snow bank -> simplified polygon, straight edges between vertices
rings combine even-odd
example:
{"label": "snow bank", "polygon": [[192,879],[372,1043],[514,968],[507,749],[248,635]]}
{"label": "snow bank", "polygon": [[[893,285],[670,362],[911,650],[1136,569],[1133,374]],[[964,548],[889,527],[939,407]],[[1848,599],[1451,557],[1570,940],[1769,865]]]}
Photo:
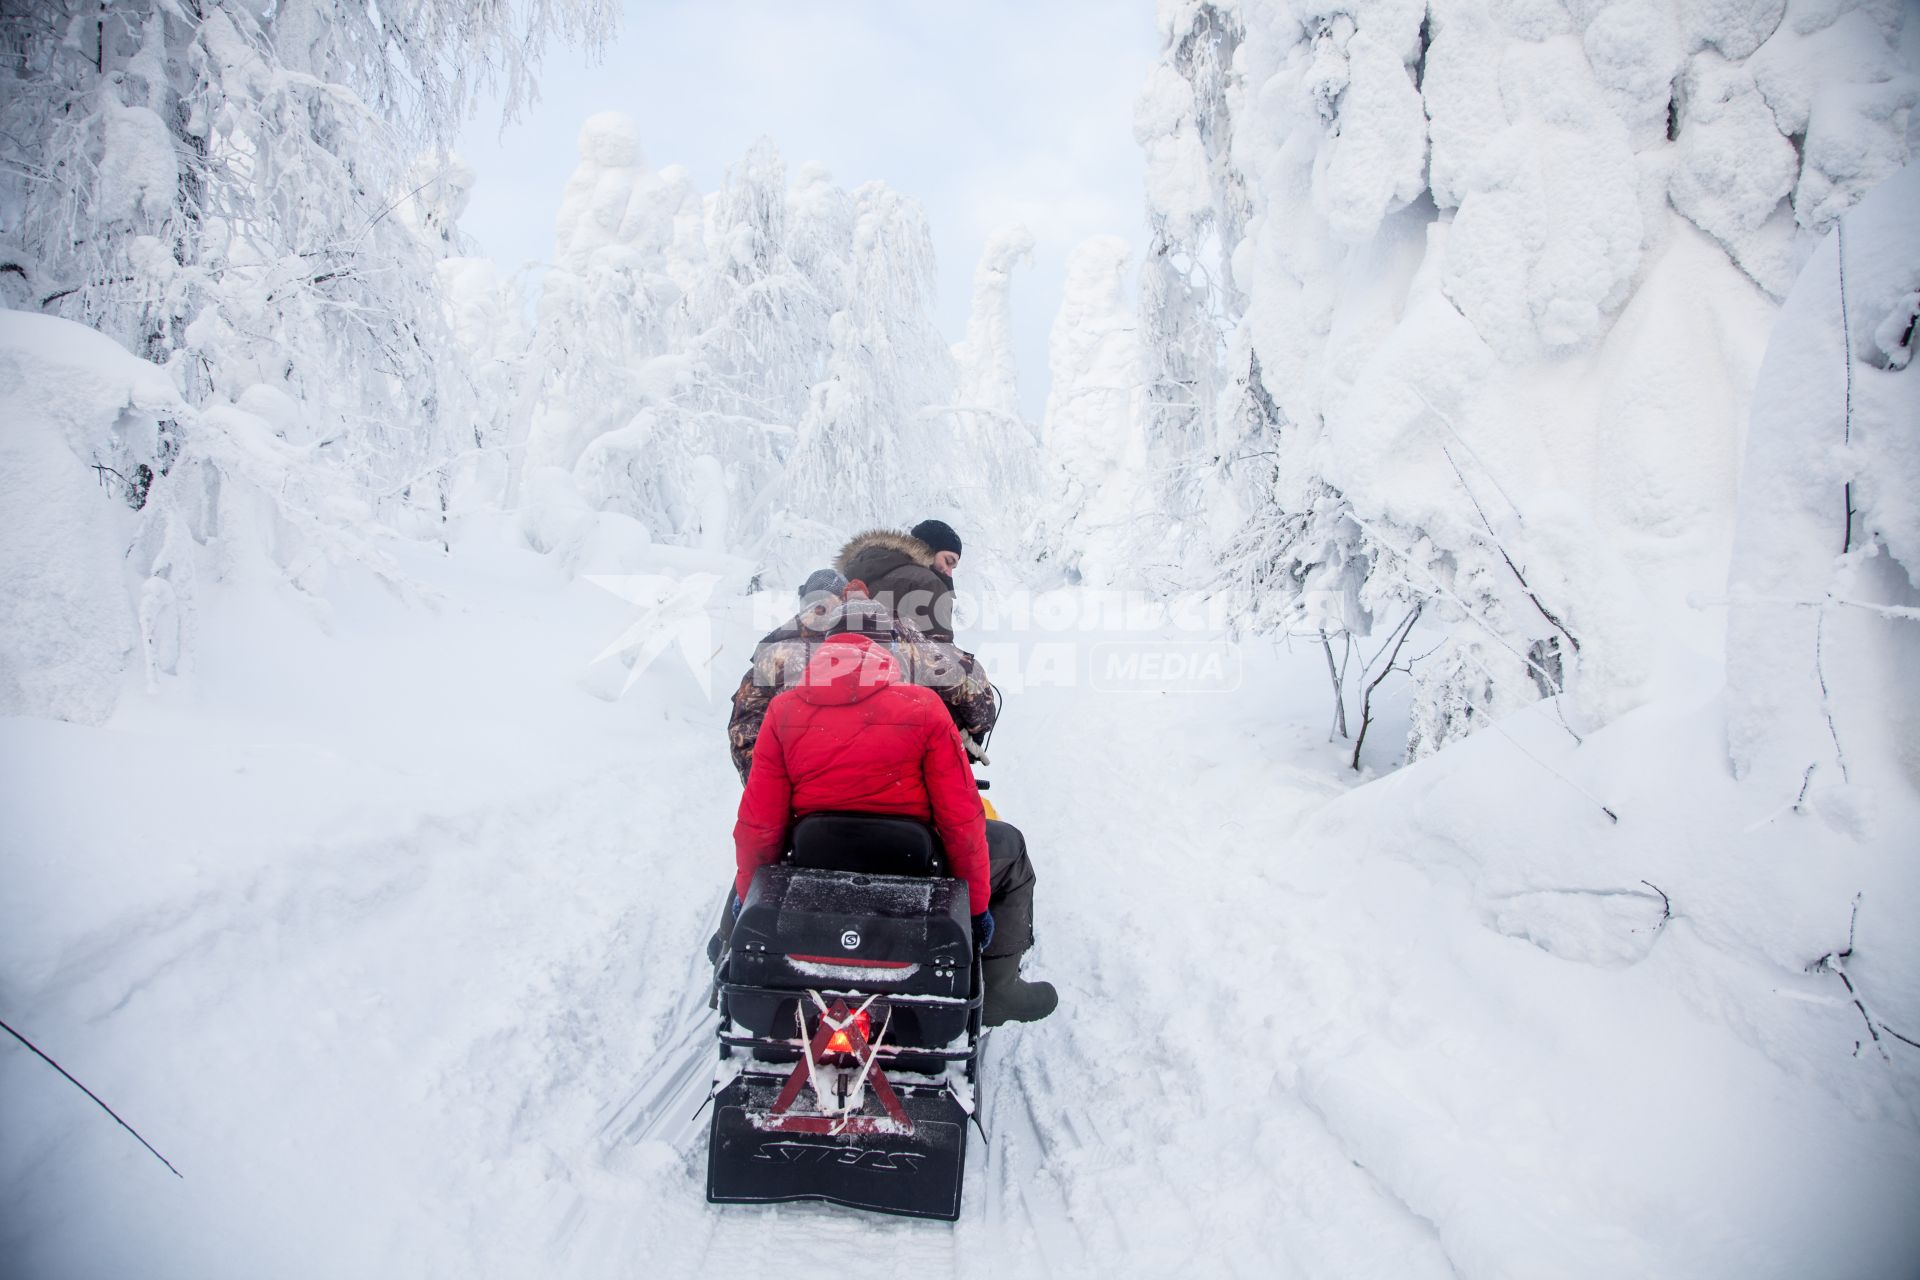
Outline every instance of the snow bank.
{"label": "snow bank", "polygon": [[1434,1228],[1458,1272],[1478,1276],[1906,1276],[1920,1238],[1908,1206],[1920,1195],[1920,1052],[1895,1036],[1920,1037],[1920,945],[1906,924],[1920,908],[1920,877],[1909,851],[1920,809],[1910,789],[1889,796],[1882,827],[1864,839],[1787,808],[1769,787],[1729,779],[1722,752],[1726,706],[1707,667],[1693,692],[1640,708],[1574,747],[1542,707],[1350,795],[1311,819],[1272,873],[1282,899],[1312,910],[1278,940],[1274,968],[1291,976],[1266,1050],[1362,1166]]}
{"label": "snow bank", "polygon": [[[1274,967],[1295,977],[1262,1048],[1355,1160],[1435,1231],[1454,1269],[1471,1275],[1905,1276],[1920,1240],[1907,1206],[1920,1192],[1920,945],[1903,923],[1920,911],[1920,870],[1909,852],[1920,823],[1920,712],[1909,675],[1920,663],[1920,611],[1912,555],[1920,388],[1904,367],[1919,283],[1920,174],[1907,168],[1865,197],[1815,248],[1777,316],[1724,236],[1671,224],[1584,355],[1544,361],[1502,350],[1445,285],[1468,215],[1379,236],[1371,256],[1349,261],[1318,367],[1325,434],[1311,457],[1404,580],[1500,627],[1463,547],[1489,535],[1554,614],[1581,641],[1570,693],[1526,708],[1475,703],[1486,731],[1333,803],[1307,823],[1270,878],[1304,923],[1280,939]],[[1504,297],[1514,334],[1548,335],[1516,272]],[[1487,645],[1460,666],[1486,680]],[[1722,29],[1731,48],[1764,41]],[[1412,733],[1433,733],[1417,704]]]}
{"label": "snow bank", "polygon": [[1910,677],[1920,663],[1920,377],[1895,356],[1911,344],[1915,291],[1920,288],[1920,169],[1908,168],[1876,190],[1820,245],[1787,298],[1760,373],[1747,444],[1731,577],[1728,645],[1730,750],[1736,771],[1784,797],[1807,798],[1841,826],[1872,822],[1873,796],[1920,781],[1920,698]]}
{"label": "snow bank", "polygon": [[[494,1124],[544,1097],[578,1107],[584,1125],[626,1076],[655,1028],[631,997],[679,990],[664,974],[697,954],[717,846],[736,787],[716,725],[675,654],[650,667],[624,701],[592,696],[583,674],[633,614],[627,602],[593,585],[559,580],[548,561],[478,528],[464,549],[401,545],[403,570],[429,581],[438,607],[427,609],[358,578],[336,584],[323,630],[296,595],[266,579],[230,580],[202,595],[202,665],[193,686],[125,700],[111,725],[95,728],[21,717],[0,718],[0,1001],[6,1017],[114,1106],[186,1176],[176,1180],[80,1093],[16,1044],[0,1053],[0,1170],[11,1276],[525,1275],[538,1237],[480,1225],[539,1199],[515,1173],[508,1202],[483,1188],[577,1122],[539,1123],[520,1137]],[[573,972],[610,981],[606,1002],[556,987]],[[631,914],[647,904],[686,906],[654,921]],[[744,627],[721,630],[734,656]]]}
{"label": "snow bank", "polygon": [[[226,370],[237,392],[188,406],[168,369],[143,361],[98,332],[58,318],[0,311],[0,394],[5,396],[5,492],[9,527],[3,550],[6,590],[0,614],[0,711],[99,723],[113,714],[129,664],[142,673],[148,694],[194,668],[195,602],[204,587],[225,581],[288,590],[311,619],[325,623],[329,593],[369,578],[405,594],[412,586],[389,550],[401,539],[377,515],[383,503],[365,488],[366,476],[339,458],[341,439],[275,376],[249,384],[238,367]],[[411,532],[446,550],[447,516],[399,502],[384,509],[412,522]],[[413,481],[426,490],[437,467]]]}
{"label": "snow bank", "polygon": [[0,504],[8,525],[0,544],[0,714],[44,716],[97,724],[111,714],[141,633],[129,601],[130,571],[125,559],[141,522],[128,502],[125,477],[98,471],[95,466],[131,468],[124,440],[151,442],[160,418],[185,412],[165,373],[93,330],[54,318],[0,310]]}

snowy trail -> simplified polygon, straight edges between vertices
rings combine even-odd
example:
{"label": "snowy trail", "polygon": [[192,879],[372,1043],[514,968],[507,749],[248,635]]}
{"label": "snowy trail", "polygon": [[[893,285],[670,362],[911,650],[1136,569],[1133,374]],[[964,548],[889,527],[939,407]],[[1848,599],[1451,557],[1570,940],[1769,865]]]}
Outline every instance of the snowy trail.
{"label": "snowy trail", "polygon": [[[421,1275],[726,1275],[794,1247],[886,1251],[922,1275],[1122,1275],[1202,1263],[1216,1274],[1264,1274],[1283,1256],[1302,1274],[1446,1274],[1430,1230],[1374,1186],[1243,1037],[1271,1021],[1284,987],[1262,866],[1299,818],[1342,789],[1331,752],[1313,732],[1237,718],[1232,700],[1112,697],[1059,688],[1015,695],[996,748],[995,801],[1028,832],[1042,880],[1035,968],[1062,987],[1061,1015],[990,1038],[983,1102],[989,1142],[972,1142],[964,1219],[953,1227],[802,1206],[716,1210],[704,1204],[705,1091],[714,1060],[702,949],[737,795],[714,711],[621,709],[628,740],[592,767],[448,794],[429,812],[411,810],[433,778],[349,775],[330,786],[349,811],[287,830],[288,799],[220,838],[248,855],[243,875],[187,875],[8,967],[8,1007],[95,1066],[94,1080],[139,1116],[173,1116],[149,1135],[191,1174],[182,1188],[150,1188],[145,1170],[24,1062],[0,1061],[26,1158],[5,1166],[27,1256],[71,1263],[71,1213],[108,1180],[134,1185],[127,1233],[83,1247],[84,1269],[207,1275],[200,1240],[223,1239],[223,1258],[288,1273],[404,1270]],[[147,797],[167,832],[155,860],[206,858],[207,812],[233,808],[219,788],[293,788],[314,764],[248,746],[217,746],[192,763],[207,781]],[[1301,722],[1322,712],[1311,665],[1296,663],[1260,699],[1301,699]],[[7,754],[20,758],[79,732],[14,721]],[[111,822],[62,832],[81,847],[113,847]],[[57,792],[9,804],[25,815],[60,813]],[[188,1080],[204,1089],[183,1098],[144,1092],[155,1080]],[[157,740],[128,755],[129,778],[148,770]],[[44,1169],[44,1156],[73,1145],[90,1154]]]}
{"label": "snowy trail", "polygon": [[[1271,1275],[1274,1258],[1293,1257],[1298,1274],[1449,1275],[1430,1228],[1381,1191],[1262,1060],[1236,1046],[1237,1034],[1270,1018],[1279,982],[1263,916],[1260,862],[1298,818],[1341,789],[1308,737],[1290,783],[1247,797],[1235,754],[1260,749],[1249,731],[1191,724],[1190,707],[1151,695],[1103,701],[1067,690],[1024,694],[993,792],[1004,813],[1028,830],[1043,880],[1036,968],[1062,986],[1064,1014],[1040,1026],[1007,1028],[989,1039],[983,1102],[988,1141],[971,1143],[966,1215],[957,1226],[888,1220],[811,1206],[711,1209],[701,1203],[705,1153],[703,1096],[713,1057],[701,973],[691,966],[680,984],[644,993],[643,1021],[664,1028],[624,1101],[576,1155],[593,1189],[570,1219],[569,1261],[587,1272],[632,1258],[671,1259],[662,1274],[725,1275],[804,1239],[810,1251],[880,1244],[924,1274],[1066,1275],[1141,1274],[1202,1264],[1219,1275]],[[1165,776],[1193,780],[1174,798],[1155,783]],[[1268,1223],[1262,1236],[1249,1236],[1247,1222]]]}
{"label": "snowy trail", "polygon": [[[1059,1015],[990,1036],[962,1219],[952,1226],[804,1206],[712,1208],[704,1203],[705,1091],[714,1060],[703,954],[738,794],[714,704],[695,696],[677,667],[615,702],[584,695],[580,667],[622,620],[595,592],[475,592],[495,604],[348,633],[356,661],[314,662],[266,726],[201,710],[102,730],[0,720],[8,926],[0,931],[0,1007],[133,1121],[187,1176],[178,1181],[24,1052],[0,1054],[0,1251],[27,1274],[73,1276],[741,1276],[781,1258],[879,1257],[924,1276],[1813,1275],[1832,1239],[1869,1239],[1897,1276],[1903,1199],[1920,1177],[1884,1095],[1835,1096],[1793,1074],[1799,1055],[1843,1054],[1857,1028],[1824,979],[1705,949],[1690,919],[1662,926],[1657,900],[1627,892],[1646,871],[1645,824],[1589,866],[1498,825],[1464,845],[1446,774],[1422,765],[1336,807],[1354,779],[1327,740],[1323,658],[1247,646],[1247,686],[1235,694],[1170,696],[1063,688],[1014,690],[992,752],[995,806],[1027,832],[1041,879],[1033,969],[1061,987]],[[1527,793],[1545,828],[1575,833],[1593,819],[1576,793]],[[1460,752],[1488,777],[1509,777],[1513,748],[1495,737]],[[1478,882],[1499,841],[1521,841],[1525,873]],[[1831,1011],[1751,1030],[1719,1009]],[[1651,1134],[1671,1134],[1685,1161],[1646,1162]],[[1776,1241],[1747,1230],[1757,1211],[1786,1221]],[[1706,841],[1683,824],[1665,838],[1690,851]],[[117,1231],[91,1229],[99,1204],[113,1206]],[[1337,814],[1352,843],[1326,838]]]}
{"label": "snowy trail", "polygon": [[[1058,690],[1034,692],[1033,723],[1047,727],[1033,757],[1053,762],[1045,775],[1017,775],[999,791],[1045,857],[1041,961],[1062,988],[1066,1019],[1016,1032],[989,1087],[989,1113],[1008,1147],[991,1192],[1023,1204],[1037,1248],[1022,1274],[1127,1270],[1146,1274],[1200,1264],[1219,1274],[1273,1274],[1275,1259],[1292,1256],[1300,1273],[1340,1274],[1379,1267],[1400,1275],[1447,1274],[1427,1228],[1380,1195],[1278,1082],[1274,1065],[1245,1047],[1285,1003],[1289,978],[1269,939],[1288,926],[1260,872],[1302,816],[1339,791],[1326,748],[1309,733],[1295,736],[1298,758],[1266,773],[1289,781],[1248,793],[1245,762],[1270,751],[1274,737],[1218,708],[1196,719],[1192,700],[1144,694],[1094,699]],[[1330,1218],[1367,1252],[1346,1264],[1314,1236]],[[1293,696],[1311,704],[1310,685]]]}

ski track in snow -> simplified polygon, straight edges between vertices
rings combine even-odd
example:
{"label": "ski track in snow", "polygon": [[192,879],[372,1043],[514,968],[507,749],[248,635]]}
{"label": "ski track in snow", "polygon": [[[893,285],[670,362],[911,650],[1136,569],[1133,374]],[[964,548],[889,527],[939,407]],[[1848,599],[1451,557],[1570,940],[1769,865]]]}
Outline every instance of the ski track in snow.
{"label": "ski track in snow", "polygon": [[[1431,1227],[1378,1187],[1299,1099],[1278,1083],[1273,1066],[1238,1049],[1236,1033],[1264,1025],[1285,997],[1270,948],[1234,955],[1236,947],[1265,934],[1239,918],[1273,893],[1260,869],[1296,818],[1341,789],[1330,773],[1296,772],[1299,783],[1250,798],[1208,794],[1204,780],[1177,798],[1152,785],[1157,776],[1203,778],[1217,759],[1170,760],[1187,746],[1176,707],[1147,695],[1111,704],[1041,691],[1013,713],[1023,739],[1007,757],[1050,762],[1045,772],[997,778],[995,797],[1028,833],[1040,872],[1039,943],[1029,967],[1062,987],[1062,1013],[1038,1026],[1005,1028],[989,1036],[983,1075],[984,1141],[972,1134],[963,1220],[953,1225],[890,1219],[813,1205],[712,1208],[704,1204],[706,1090],[714,1058],[703,963],[692,961],[678,982],[640,991],[639,1023],[662,1029],[611,1114],[567,1156],[576,1202],[566,1209],[553,1248],[571,1271],[594,1274],[624,1258],[675,1275],[735,1275],[802,1246],[810,1257],[883,1255],[914,1274],[1022,1276],[1148,1274],[1199,1267],[1220,1275],[1268,1275],[1283,1258],[1293,1274],[1451,1275]],[[690,916],[688,904],[660,902],[661,910]]]}
{"label": "ski track in snow", "polygon": [[[1785,1086],[1764,1058],[1719,1049],[1713,1025],[1643,997],[1683,934],[1651,946],[1655,903],[1619,870],[1569,890],[1564,867],[1476,892],[1436,838],[1413,860],[1362,852],[1351,865],[1301,830],[1355,780],[1324,736],[1326,689],[1318,652],[1267,655],[1247,647],[1249,686],[1233,696],[1014,690],[992,751],[995,806],[1026,831],[1040,877],[1034,972],[1062,990],[1055,1017],[989,1035],[961,1221],[943,1225],[812,1205],[711,1207],[704,1202],[708,1087],[716,1061],[704,947],[727,876],[737,783],[724,755],[721,700],[693,701],[680,669],[613,705],[512,683],[456,735],[502,714],[547,766],[436,738],[389,688],[354,695],[422,738],[371,748],[354,701],[335,746],[255,745],[247,725],[218,738],[0,721],[0,849],[16,872],[0,941],[0,1009],[129,1118],[186,1176],[178,1181],[27,1053],[0,1053],[0,1272],[55,1276],[729,1277],[843,1258],[922,1276],[1450,1276],[1458,1274],[1761,1274],[1743,1205],[1789,1211],[1808,1190],[1794,1176],[1732,1187],[1723,1203],[1655,1205],[1612,1173],[1566,1167],[1567,1151],[1595,1155],[1618,1127],[1680,1125],[1703,1151],[1757,1123],[1793,1152],[1839,1125],[1813,1193],[1863,1159],[1869,1169],[1807,1210],[1855,1235],[1886,1221],[1913,1168],[1892,1146],[1871,1146],[1885,1114],[1798,1099],[1783,1118],[1764,1110]],[[1599,1059],[1580,1011],[1604,993],[1600,1021],[1657,1016],[1658,1034]],[[1705,1052],[1721,1071],[1664,1094],[1643,1082]],[[484,653],[443,678],[456,696],[509,657]],[[1685,1222],[1689,1243],[1665,1244],[1634,1212]],[[1701,1185],[1721,1185],[1762,1157],[1729,1156]],[[514,650],[509,660],[532,674],[551,653]],[[1418,792],[1388,780],[1378,794],[1389,807]],[[1744,1110],[1708,1106],[1730,1080]],[[1587,1209],[1549,1188],[1575,1176]],[[140,814],[138,858],[127,855],[128,813]],[[1836,1008],[1834,1035],[1859,1033]]]}
{"label": "ski track in snow", "polygon": [[[1312,1274],[1448,1275],[1432,1229],[1374,1183],[1257,1051],[1290,999],[1272,908],[1286,899],[1264,872],[1300,816],[1343,789],[1330,749],[1302,731],[1299,761],[1261,760],[1270,788],[1245,795],[1246,753],[1272,753],[1251,728],[1225,730],[1178,699],[1047,690],[1014,697],[997,749],[996,801],[1028,834],[1041,879],[1033,972],[1060,985],[1064,1006],[1050,1021],[991,1034],[961,1222],[949,1226],[808,1205],[712,1208],[704,1202],[707,1091],[715,1059],[703,945],[725,874],[734,798],[718,721],[670,724],[649,757],[567,785],[408,820],[389,835],[302,844],[223,886],[161,901],[81,935],[46,973],[21,974],[22,1016],[72,1045],[84,1027],[105,1038],[86,1060],[137,1059],[101,1082],[138,1115],[168,1111],[140,1093],[139,1052],[171,1039],[176,1078],[203,1069],[232,1099],[192,1099],[195,1122],[149,1134],[189,1172],[190,1201],[143,1200],[122,1245],[103,1247],[101,1265],[140,1264],[146,1274],[208,1275],[203,1239],[221,1232],[227,1261],[292,1274],[376,1273],[399,1257],[418,1275],[739,1275],[780,1257],[883,1256],[915,1275],[1075,1276],[1193,1269],[1221,1275]],[[41,1155],[75,1142],[125,1176],[147,1176],[49,1084],[7,1059],[3,1082],[64,1123],[29,1127],[25,1149]],[[62,1258],[65,1207],[85,1199],[87,1159],[34,1183],[31,1157],[7,1175],[43,1224],[24,1243]],[[278,1126],[284,1149],[258,1154],[261,1126]],[[246,1206],[256,1225],[233,1226],[229,1205]]]}

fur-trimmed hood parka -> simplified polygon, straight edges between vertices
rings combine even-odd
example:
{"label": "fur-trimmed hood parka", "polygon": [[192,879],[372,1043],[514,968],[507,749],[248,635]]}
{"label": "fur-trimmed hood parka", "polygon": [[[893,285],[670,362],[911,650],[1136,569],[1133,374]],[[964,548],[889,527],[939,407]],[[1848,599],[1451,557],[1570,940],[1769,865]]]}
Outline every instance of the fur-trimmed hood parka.
{"label": "fur-trimmed hood parka", "polygon": [[850,581],[863,581],[871,598],[884,602],[893,615],[906,621],[936,641],[953,642],[953,580],[934,566],[934,552],[925,543],[902,531],[876,528],[857,535],[842,548],[832,567]]}

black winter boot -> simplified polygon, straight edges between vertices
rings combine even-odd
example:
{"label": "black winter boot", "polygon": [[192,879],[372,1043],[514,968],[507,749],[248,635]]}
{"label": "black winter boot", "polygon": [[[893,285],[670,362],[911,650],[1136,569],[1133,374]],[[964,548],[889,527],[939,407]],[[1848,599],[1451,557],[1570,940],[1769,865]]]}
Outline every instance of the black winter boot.
{"label": "black winter boot", "polygon": [[1045,982],[1030,982],[1022,980],[1019,973],[1021,954],[984,957],[984,1025],[991,1027],[1010,1022],[1035,1022],[1051,1014],[1058,1007],[1058,995],[1052,984]]}

